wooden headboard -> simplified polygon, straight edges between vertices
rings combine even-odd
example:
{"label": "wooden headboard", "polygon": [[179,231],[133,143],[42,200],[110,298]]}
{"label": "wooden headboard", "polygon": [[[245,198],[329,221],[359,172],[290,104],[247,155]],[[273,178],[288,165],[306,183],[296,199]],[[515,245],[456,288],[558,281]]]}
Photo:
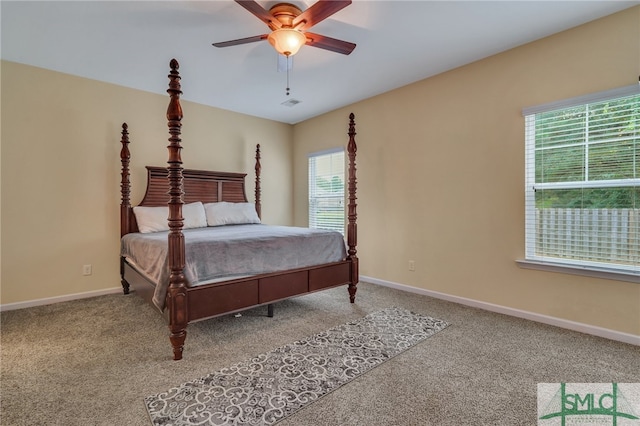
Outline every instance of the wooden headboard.
{"label": "wooden headboard", "polygon": [[[237,173],[183,169],[183,185],[184,191],[183,198],[184,204],[199,201],[205,203],[225,201],[230,202],[248,202],[245,191],[245,173]],[[144,206],[167,206],[169,199],[168,171],[166,167],[147,166],[147,186],[145,195],[139,205]]]}
{"label": "wooden headboard", "polygon": [[[245,187],[245,181],[246,173],[225,172],[187,169],[183,169],[183,200],[184,204],[199,201],[206,203],[226,201],[227,202],[248,202]],[[129,164],[128,135],[127,126],[125,122],[122,126],[122,145],[121,158],[122,164],[121,199],[121,236],[138,231],[137,225],[129,197],[130,193]],[[147,166],[147,185],[145,194],[139,206],[167,206],[170,199],[168,173],[167,167]],[[260,145],[256,146],[256,209],[259,216],[261,212],[260,205]]]}

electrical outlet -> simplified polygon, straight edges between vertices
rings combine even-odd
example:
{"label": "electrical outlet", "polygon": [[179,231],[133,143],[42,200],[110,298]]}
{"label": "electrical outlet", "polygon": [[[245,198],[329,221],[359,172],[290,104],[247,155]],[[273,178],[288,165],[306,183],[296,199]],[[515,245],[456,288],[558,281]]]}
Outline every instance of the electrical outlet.
{"label": "electrical outlet", "polygon": [[92,266],[91,264],[87,264],[82,266],[82,273],[84,276],[88,276],[92,274]]}
{"label": "electrical outlet", "polygon": [[414,260],[410,260],[409,263],[409,271],[415,271],[415,262]]}

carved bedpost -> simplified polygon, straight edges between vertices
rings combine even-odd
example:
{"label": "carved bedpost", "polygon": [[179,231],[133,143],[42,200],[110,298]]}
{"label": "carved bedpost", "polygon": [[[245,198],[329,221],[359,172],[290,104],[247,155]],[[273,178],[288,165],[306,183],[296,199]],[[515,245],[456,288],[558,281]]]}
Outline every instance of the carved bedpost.
{"label": "carved bedpost", "polygon": [[168,164],[169,196],[169,211],[168,258],[170,271],[169,286],[166,300],[169,313],[170,340],[173,347],[174,360],[181,360],[188,322],[187,303],[187,293],[184,273],[185,259],[185,247],[184,236],[182,232],[183,224],[182,210],[183,200],[183,172],[181,156],[181,120],[183,116],[179,98],[182,93],[180,84],[179,65],[177,60],[172,59],[170,63],[171,70],[169,76],[170,81],[168,90],[170,101],[167,111],[167,117],[170,137],[168,148],[169,155]]}
{"label": "carved bedpost", "polygon": [[[255,163],[255,206],[258,217],[261,219],[261,183],[260,179],[261,171],[261,165],[260,161],[261,157],[260,150],[260,144],[256,144]],[[267,316],[271,318],[274,316],[274,304],[267,304]]]}
{"label": "carved bedpost", "polygon": [[255,205],[258,217],[261,218],[261,188],[260,183],[261,165],[260,161],[261,157],[260,152],[260,144],[256,144],[255,165]]}
{"label": "carved bedpost", "polygon": [[355,137],[356,133],[355,128],[354,114],[352,112],[349,117],[350,120],[348,133],[349,137],[347,148],[349,162],[348,167],[348,191],[349,197],[347,234],[348,256],[351,262],[351,277],[348,289],[351,303],[354,303],[359,279],[359,269],[356,246],[357,244],[357,226],[356,221],[357,217],[356,190],[356,169],[355,160],[357,148]]}
{"label": "carved bedpost", "polygon": [[[130,152],[128,148],[129,141],[128,134],[128,125],[125,123],[122,124],[121,141],[122,146],[120,154],[122,168],[121,173],[121,204],[120,208],[121,232],[121,237],[130,232],[130,211],[131,207],[130,200],[130,174],[129,170],[130,156]],[[121,282],[124,294],[129,294],[129,284],[124,278],[124,259],[121,258],[120,266]]]}

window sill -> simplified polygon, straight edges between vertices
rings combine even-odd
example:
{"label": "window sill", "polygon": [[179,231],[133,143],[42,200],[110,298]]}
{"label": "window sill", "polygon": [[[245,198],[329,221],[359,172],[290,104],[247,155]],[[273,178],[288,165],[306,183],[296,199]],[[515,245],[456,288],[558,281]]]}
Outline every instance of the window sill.
{"label": "window sill", "polygon": [[629,272],[617,271],[581,266],[570,265],[558,263],[544,262],[519,259],[515,262],[522,268],[569,274],[586,276],[606,279],[636,283],[640,283],[640,275]]}

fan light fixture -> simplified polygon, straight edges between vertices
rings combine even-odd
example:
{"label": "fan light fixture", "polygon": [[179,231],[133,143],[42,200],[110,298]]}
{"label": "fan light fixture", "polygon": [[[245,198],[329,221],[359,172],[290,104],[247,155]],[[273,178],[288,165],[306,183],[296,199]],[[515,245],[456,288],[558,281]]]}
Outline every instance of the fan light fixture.
{"label": "fan light fixture", "polygon": [[288,57],[294,55],[299,51],[300,47],[306,43],[306,36],[301,32],[292,28],[281,28],[275,30],[268,35],[268,40],[278,53]]}
{"label": "fan light fixture", "polygon": [[268,10],[264,8],[254,0],[234,0],[259,19],[269,27],[271,33],[258,35],[224,42],[212,43],[217,47],[225,47],[257,42],[267,39],[274,49],[287,59],[287,82],[286,95],[290,95],[289,80],[289,72],[291,65],[291,56],[295,55],[304,44],[346,55],[351,53],[356,46],[356,44],[308,32],[310,28],[351,4],[353,0],[318,0],[303,12],[297,6],[287,3],[277,3]]}

